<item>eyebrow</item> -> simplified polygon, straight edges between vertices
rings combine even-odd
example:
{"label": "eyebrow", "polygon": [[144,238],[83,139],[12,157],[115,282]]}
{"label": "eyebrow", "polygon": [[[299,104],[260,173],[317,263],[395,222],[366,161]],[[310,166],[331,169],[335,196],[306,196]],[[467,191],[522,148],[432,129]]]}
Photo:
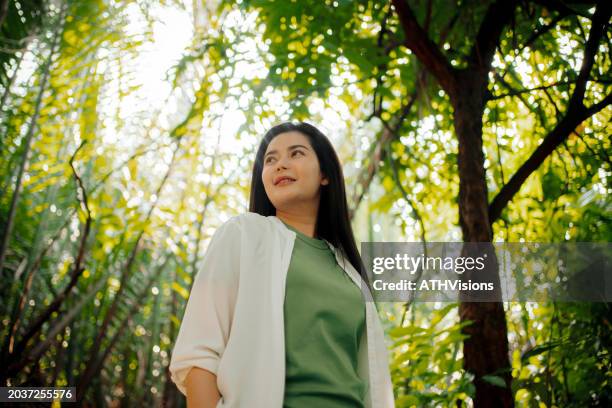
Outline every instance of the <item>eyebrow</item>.
{"label": "eyebrow", "polygon": [[[287,150],[290,151],[300,147],[304,148],[308,150],[308,149],[306,146],[302,145],[291,145],[293,146],[289,146]],[[277,153],[277,150],[271,150],[264,155],[264,160],[268,155],[272,154]]]}

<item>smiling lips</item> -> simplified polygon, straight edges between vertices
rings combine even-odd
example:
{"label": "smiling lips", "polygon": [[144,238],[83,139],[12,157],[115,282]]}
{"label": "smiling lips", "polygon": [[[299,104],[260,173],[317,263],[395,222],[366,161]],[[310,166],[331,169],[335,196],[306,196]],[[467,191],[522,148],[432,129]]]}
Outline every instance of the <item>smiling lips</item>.
{"label": "smiling lips", "polygon": [[279,176],[281,177],[277,177],[274,181],[274,185],[284,185],[289,184],[295,181],[296,180],[292,178],[287,176]]}

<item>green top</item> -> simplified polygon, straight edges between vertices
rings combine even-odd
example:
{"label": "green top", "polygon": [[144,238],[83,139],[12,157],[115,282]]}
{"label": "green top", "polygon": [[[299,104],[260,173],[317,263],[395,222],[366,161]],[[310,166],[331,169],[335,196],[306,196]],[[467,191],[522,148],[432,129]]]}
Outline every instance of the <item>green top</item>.
{"label": "green top", "polygon": [[365,305],[360,289],[337,263],[333,252],[324,240],[309,237],[283,222],[286,226],[297,234],[287,274],[284,308],[286,363],[286,378],[283,408],[309,408],[314,407],[337,408],[364,408],[365,382],[358,376],[357,367],[359,345],[365,323]]}

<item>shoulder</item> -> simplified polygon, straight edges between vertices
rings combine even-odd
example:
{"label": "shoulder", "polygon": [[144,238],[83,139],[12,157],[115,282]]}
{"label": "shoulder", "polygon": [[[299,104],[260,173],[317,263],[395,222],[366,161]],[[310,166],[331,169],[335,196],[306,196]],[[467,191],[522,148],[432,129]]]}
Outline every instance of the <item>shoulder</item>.
{"label": "shoulder", "polygon": [[211,246],[231,251],[246,250],[254,248],[261,248],[262,245],[274,242],[271,238],[276,236],[280,233],[274,217],[268,217],[255,213],[247,212],[232,217],[225,221],[215,231],[211,239]]}
{"label": "shoulder", "polygon": [[232,217],[230,220],[234,220],[244,225],[249,225],[254,224],[265,225],[270,223],[269,217],[264,216],[257,213],[251,212],[245,212],[238,215]]}
{"label": "shoulder", "polygon": [[246,212],[241,214],[233,216],[223,223],[218,229],[224,231],[232,231],[231,234],[251,234],[268,230],[272,228],[274,222],[271,218],[252,212]]}
{"label": "shoulder", "polygon": [[234,224],[243,228],[248,227],[254,226],[258,226],[262,227],[268,225],[272,222],[269,217],[263,216],[257,213],[251,212],[246,212],[233,216],[221,225]]}

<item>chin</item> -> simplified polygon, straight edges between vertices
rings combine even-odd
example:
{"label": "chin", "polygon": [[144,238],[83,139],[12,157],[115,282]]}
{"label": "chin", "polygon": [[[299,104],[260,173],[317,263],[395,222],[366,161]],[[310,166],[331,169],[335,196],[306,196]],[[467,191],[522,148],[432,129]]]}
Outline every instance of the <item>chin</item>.
{"label": "chin", "polygon": [[285,196],[281,197],[276,197],[272,200],[271,201],[275,208],[280,209],[284,209],[292,206],[292,205],[296,200],[296,198],[292,196]]}
{"label": "chin", "polygon": [[293,208],[297,204],[304,200],[304,198],[297,194],[287,194],[282,196],[278,196],[270,200],[276,209],[283,210]]}

